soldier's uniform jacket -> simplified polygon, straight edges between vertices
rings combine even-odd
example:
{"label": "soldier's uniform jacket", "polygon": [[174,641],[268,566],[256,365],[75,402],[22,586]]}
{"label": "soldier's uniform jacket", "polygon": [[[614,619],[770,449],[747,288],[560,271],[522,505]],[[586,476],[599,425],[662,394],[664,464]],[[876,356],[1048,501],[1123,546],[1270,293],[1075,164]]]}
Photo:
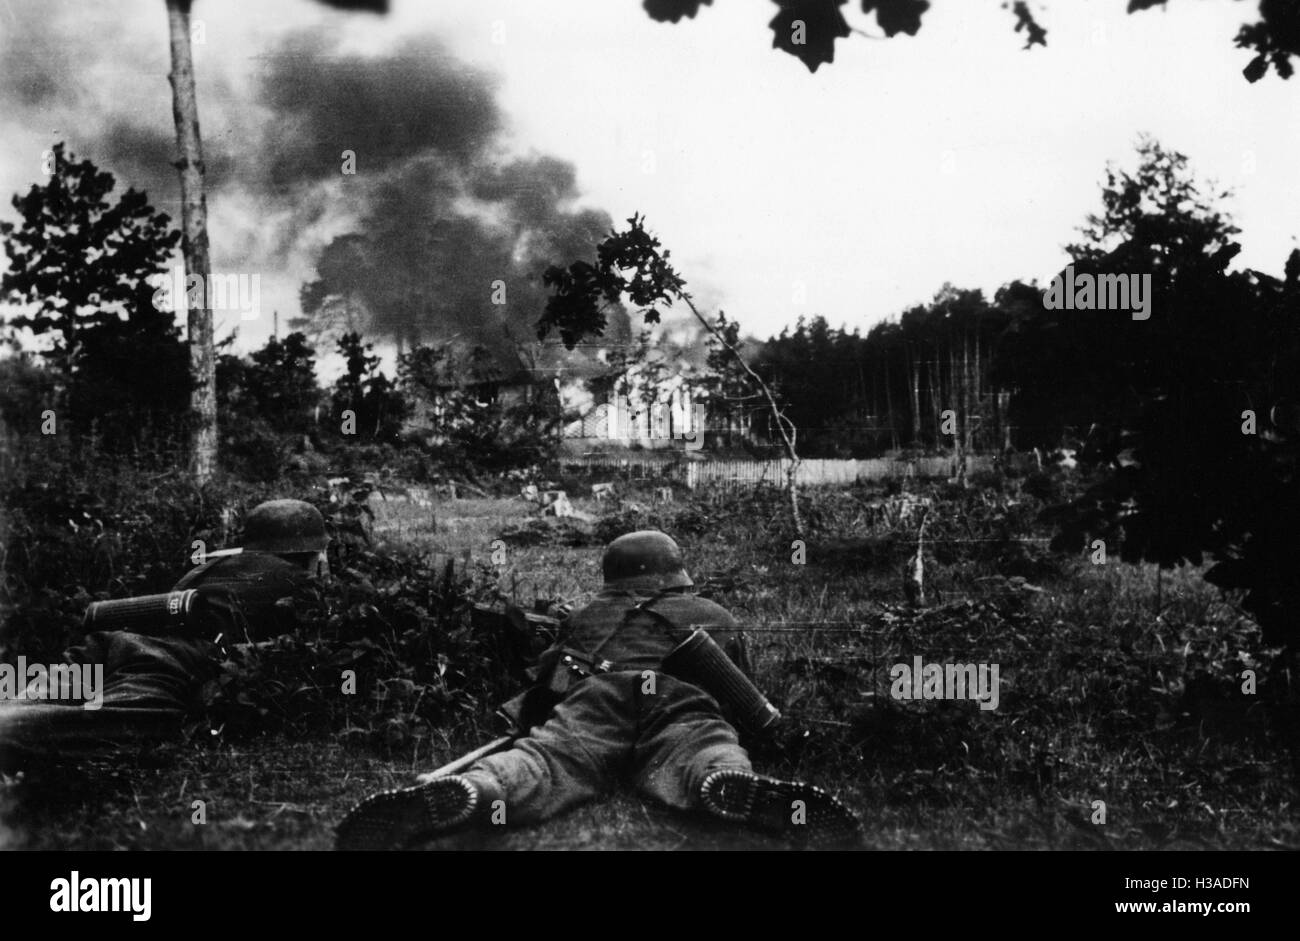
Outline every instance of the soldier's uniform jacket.
{"label": "soldier's uniform jacket", "polygon": [[697,627],[706,629],[717,643],[735,660],[742,659],[736,621],[728,611],[712,601],[679,592],[644,593],[617,589],[604,589],[589,605],[572,614],[557,646],[580,651],[598,662],[607,660],[618,670],[655,670],[660,668],[663,659]]}
{"label": "soldier's uniform jacket", "polygon": [[746,674],[752,673],[743,639],[735,619],[726,609],[709,600],[675,591],[645,592],[607,587],[588,605],[570,615],[556,644],[543,653],[530,673],[537,685],[504,705],[500,712],[517,728],[523,731],[544,720],[551,707],[579,680],[589,675],[627,671],[660,670],[665,657],[697,628],[704,628]]}
{"label": "soldier's uniform jacket", "polygon": [[207,605],[204,622],[171,636],[151,636],[124,630],[94,632],[64,655],[71,663],[103,665],[103,703],[100,709],[87,710],[62,703],[30,700],[0,703],[0,747],[33,744],[70,749],[85,744],[176,734],[184,717],[198,705],[203,684],[219,673],[217,636],[223,636],[223,643],[240,643],[272,637],[292,629],[295,619],[291,600],[308,589],[312,579],[303,569],[274,554],[249,551],[213,559],[188,572],[175,586],[175,590],[198,589]]}
{"label": "soldier's uniform jacket", "polygon": [[205,618],[202,624],[190,626],[177,636],[147,636],[127,630],[98,632],[88,635],[85,644],[69,652],[74,661],[103,664],[109,680],[129,674],[137,678],[137,685],[166,685],[179,700],[182,688],[215,674],[216,639],[221,636],[223,644],[246,643],[278,636],[294,627],[293,599],[307,590],[311,581],[305,570],[271,553],[249,551],[213,559],[192,569],[176,583],[173,590],[198,589],[205,602]]}
{"label": "soldier's uniform jacket", "polygon": [[217,629],[233,642],[250,642],[267,639],[292,630],[295,623],[292,600],[308,590],[312,580],[301,567],[271,553],[246,550],[238,554],[216,558],[197,566],[179,580],[172,590],[198,589],[214,617]]}

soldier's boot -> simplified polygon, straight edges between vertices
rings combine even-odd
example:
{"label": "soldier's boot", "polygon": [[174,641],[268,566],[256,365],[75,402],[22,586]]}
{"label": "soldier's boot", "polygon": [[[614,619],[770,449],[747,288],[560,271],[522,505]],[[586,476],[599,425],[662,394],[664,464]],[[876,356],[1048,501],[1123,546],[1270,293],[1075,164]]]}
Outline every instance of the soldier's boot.
{"label": "soldier's boot", "polygon": [[856,842],[861,827],[857,816],[834,796],[818,787],[797,781],[783,781],[740,769],[721,769],[709,773],[700,786],[700,806],[712,816],[790,839],[796,842],[822,846],[847,845]]}
{"label": "soldier's boot", "polygon": [[448,775],[411,787],[379,793],[366,798],[350,811],[336,828],[336,850],[381,850],[405,848],[419,841],[459,829],[485,814],[492,803],[491,796],[467,777],[460,775]]}

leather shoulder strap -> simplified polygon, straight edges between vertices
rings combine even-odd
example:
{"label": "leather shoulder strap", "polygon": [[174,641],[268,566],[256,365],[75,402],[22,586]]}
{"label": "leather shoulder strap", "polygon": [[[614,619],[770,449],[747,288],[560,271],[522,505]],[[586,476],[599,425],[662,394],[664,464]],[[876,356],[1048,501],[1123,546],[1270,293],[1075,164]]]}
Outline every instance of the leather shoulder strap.
{"label": "leather shoulder strap", "polygon": [[200,578],[226,557],[221,557],[209,559],[195,567],[191,569],[182,576],[174,586],[172,590],[183,590],[191,587],[196,579]]}
{"label": "leather shoulder strap", "polygon": [[662,612],[651,607],[656,602],[668,596],[670,592],[662,591],[632,607],[625,615],[624,622],[634,612],[642,612],[652,617],[661,627],[665,627],[670,638],[676,642],[684,640],[689,631]]}

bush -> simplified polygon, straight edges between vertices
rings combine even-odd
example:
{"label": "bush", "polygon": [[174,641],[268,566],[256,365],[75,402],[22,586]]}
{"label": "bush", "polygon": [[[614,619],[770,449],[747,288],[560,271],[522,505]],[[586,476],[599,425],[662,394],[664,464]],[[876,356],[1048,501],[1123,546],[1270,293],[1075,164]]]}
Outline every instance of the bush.
{"label": "bush", "polygon": [[[318,504],[331,533],[331,575],[321,581],[314,599],[297,607],[299,627],[292,635],[230,649],[221,674],[204,689],[205,710],[197,724],[240,734],[276,728],[300,731],[353,728],[390,745],[403,744],[456,717],[475,723],[487,722],[490,709],[514,690],[493,652],[498,639],[475,630],[469,616],[475,598],[489,597],[496,578],[490,569],[456,570],[410,552],[374,552],[348,505],[330,505],[321,491],[297,491],[223,477],[200,489],[182,472],[147,473],[127,464],[106,465],[88,460],[69,442],[50,437],[48,449],[28,448],[0,493],[3,508],[0,661],[22,656],[54,663],[78,637],[85,607],[93,600],[167,591],[190,565],[195,540],[209,549],[235,544],[240,521],[250,507],[265,499],[295,495]],[[344,669],[356,670],[356,695],[343,695],[339,684]]]}
{"label": "bush", "polygon": [[55,407],[58,387],[58,377],[55,371],[38,366],[28,358],[0,359],[0,420],[11,433],[26,435],[40,435],[43,411]]}
{"label": "bush", "polygon": [[78,631],[86,603],[95,600],[167,591],[189,565],[195,539],[214,549],[228,543],[243,512],[258,501],[277,495],[271,489],[223,478],[200,490],[180,471],[154,472],[123,461],[112,463],[66,439],[57,437],[29,439],[20,454],[8,456],[13,468],[0,493],[4,525],[1,535],[4,579],[0,584],[0,658],[20,653],[53,660]]}
{"label": "bush", "polygon": [[[314,600],[298,608],[299,629],[272,641],[233,648],[220,675],[205,688],[204,726],[235,733],[274,730],[347,732],[389,747],[406,747],[413,740],[429,737],[434,729],[452,722],[487,723],[492,709],[514,691],[511,679],[497,666],[496,637],[475,628],[471,615],[474,598],[487,595],[490,570],[437,569],[431,560],[412,553],[379,554],[351,539],[336,539],[331,559],[336,572],[322,581]],[[356,686],[347,688],[345,671],[352,671]]]}

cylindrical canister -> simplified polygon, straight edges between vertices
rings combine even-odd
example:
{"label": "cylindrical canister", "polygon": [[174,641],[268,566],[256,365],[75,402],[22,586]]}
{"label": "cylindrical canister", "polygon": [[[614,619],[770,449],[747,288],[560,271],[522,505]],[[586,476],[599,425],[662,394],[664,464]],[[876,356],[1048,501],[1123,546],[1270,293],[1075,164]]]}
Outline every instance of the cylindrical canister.
{"label": "cylindrical canister", "polygon": [[780,718],[780,713],[704,629],[697,629],[665,658],[662,667],[668,674],[698,686],[715,697],[724,708],[729,710],[742,730],[754,734],[765,731]]}
{"label": "cylindrical canister", "polygon": [[170,634],[182,631],[189,620],[201,606],[202,600],[197,589],[186,590],[107,601],[95,602],[89,605],[84,618],[84,627],[87,632],[98,631],[127,630],[143,634]]}

